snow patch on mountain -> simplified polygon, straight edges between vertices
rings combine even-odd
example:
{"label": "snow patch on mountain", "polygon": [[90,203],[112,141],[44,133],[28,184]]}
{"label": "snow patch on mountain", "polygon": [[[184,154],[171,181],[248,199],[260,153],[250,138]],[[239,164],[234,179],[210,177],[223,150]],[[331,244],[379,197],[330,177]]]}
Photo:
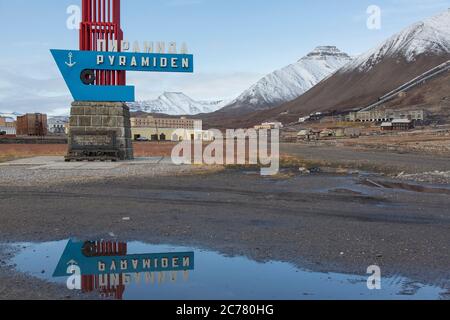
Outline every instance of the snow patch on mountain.
{"label": "snow patch on mountain", "polygon": [[224,106],[225,102],[221,100],[219,101],[197,101],[180,92],[166,92],[154,100],[139,101],[132,103],[128,103],[132,112],[136,112],[140,111],[150,113],[160,113],[170,115],[194,115],[204,113],[210,113],[216,111]]}
{"label": "snow patch on mountain", "polygon": [[23,115],[21,113],[13,112],[0,112],[0,117],[13,119],[16,120],[18,116],[19,116]]}
{"label": "snow patch on mountain", "polygon": [[50,123],[60,124],[64,124],[69,122],[70,118],[69,116],[49,116],[47,122]]}
{"label": "snow patch on mountain", "polygon": [[362,72],[368,71],[386,57],[399,57],[403,56],[408,62],[413,62],[419,55],[427,53],[432,54],[446,54],[450,53],[450,8],[449,10],[414,24],[393,36],[377,47],[365,53],[343,68],[341,72],[349,72],[354,70],[358,70]]}
{"label": "snow patch on mountain", "polygon": [[242,107],[256,109],[267,109],[292,100],[298,97],[310,89],[318,83],[335,72],[346,64],[352,61],[351,57],[334,46],[319,46],[313,51],[295,63],[274,72],[264,77],[254,85],[244,92],[227,106],[223,109],[238,109]]}

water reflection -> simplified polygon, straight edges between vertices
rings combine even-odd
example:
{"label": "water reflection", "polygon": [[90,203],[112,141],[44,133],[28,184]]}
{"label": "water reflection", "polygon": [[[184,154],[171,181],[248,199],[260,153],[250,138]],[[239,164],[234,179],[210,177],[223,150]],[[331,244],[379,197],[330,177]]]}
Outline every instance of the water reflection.
{"label": "water reflection", "polygon": [[52,277],[69,277],[67,281],[68,288],[82,290],[85,294],[95,291],[99,292],[101,297],[106,298],[123,299],[124,293],[127,286],[133,284],[140,285],[142,281],[146,284],[161,284],[167,281],[177,282],[178,272],[182,272],[185,281],[188,277],[188,271],[194,269],[194,252],[148,253],[128,254],[128,244],[123,242],[103,241],[90,241],[82,242],[69,240],[54,272]]}
{"label": "water reflection", "polygon": [[368,290],[367,283],[366,266],[359,275],[319,272],[299,269],[288,263],[272,261],[265,263],[256,262],[244,257],[227,257],[216,252],[166,245],[154,245],[137,242],[119,242],[103,241],[85,242],[66,240],[57,242],[16,244],[19,251],[11,262],[17,265],[16,270],[47,281],[54,282],[106,298],[121,299],[179,299],[183,300],[206,299],[238,300],[317,299],[439,299],[445,290],[439,287],[416,282],[400,276],[382,279],[382,290]]}

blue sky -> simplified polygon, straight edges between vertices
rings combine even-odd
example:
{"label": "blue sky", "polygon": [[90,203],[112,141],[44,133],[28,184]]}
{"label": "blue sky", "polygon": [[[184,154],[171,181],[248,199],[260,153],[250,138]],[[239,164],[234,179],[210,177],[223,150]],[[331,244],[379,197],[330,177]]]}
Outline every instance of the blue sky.
{"label": "blue sky", "polygon": [[[450,8],[450,1],[436,0],[279,0],[122,0],[122,26],[127,40],[172,41],[187,42],[190,52],[196,56],[196,73],[192,75],[144,74],[130,74],[128,83],[137,85],[137,97],[143,99],[154,98],[164,91],[182,91],[196,99],[232,99],[265,74],[296,61],[318,45],[334,45],[352,55],[360,54],[412,23]],[[2,31],[0,70],[0,111],[8,111],[12,108],[33,111],[32,101],[54,113],[65,109],[70,101],[67,91],[48,52],[49,48],[77,48],[78,31],[66,29],[67,7],[73,4],[79,5],[81,0],[16,0],[12,1],[0,0],[0,27]],[[366,25],[368,15],[366,11],[369,5],[378,5],[382,11],[381,30],[369,30]]]}

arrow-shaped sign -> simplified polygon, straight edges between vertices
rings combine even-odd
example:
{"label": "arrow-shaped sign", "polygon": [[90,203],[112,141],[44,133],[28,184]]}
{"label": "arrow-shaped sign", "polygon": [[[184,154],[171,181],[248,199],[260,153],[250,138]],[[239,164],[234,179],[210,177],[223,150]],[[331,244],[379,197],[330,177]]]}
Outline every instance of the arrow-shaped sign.
{"label": "arrow-shaped sign", "polygon": [[84,84],[81,78],[81,73],[86,70],[104,70],[127,71],[152,72],[168,72],[193,73],[193,56],[186,54],[154,54],[140,53],[118,52],[75,51],[62,50],[50,50],[64,79],[75,101],[94,101],[117,102],[135,102],[135,93],[134,86],[122,86],[94,85]]}
{"label": "arrow-shaped sign", "polygon": [[67,273],[67,266],[76,264],[80,269],[82,275],[96,275],[122,273],[158,272],[169,271],[185,271],[194,269],[194,252],[166,253],[133,254],[124,256],[105,256],[87,257],[83,255],[82,250],[84,243],[79,241],[69,240],[54,272],[53,277],[66,277],[72,275]]}

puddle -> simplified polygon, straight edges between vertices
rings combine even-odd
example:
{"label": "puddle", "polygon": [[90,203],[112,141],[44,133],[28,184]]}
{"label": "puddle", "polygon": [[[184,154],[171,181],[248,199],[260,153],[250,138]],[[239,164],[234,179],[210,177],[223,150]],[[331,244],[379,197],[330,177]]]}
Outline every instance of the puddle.
{"label": "puddle", "polygon": [[[93,293],[103,298],[124,299],[213,299],[236,300],[253,299],[388,299],[439,299],[445,290],[432,286],[417,283],[401,277],[382,278],[382,290],[368,290],[367,285],[367,275],[350,275],[334,273],[323,273],[301,270],[288,263],[277,262],[259,263],[243,257],[227,257],[218,253],[198,249],[165,245],[153,245],[136,242],[123,243],[109,242],[84,243],[73,240],[60,241],[36,244],[32,243],[20,243],[12,246],[19,251],[9,263],[15,265],[17,271],[51,282],[66,285],[68,281],[77,290],[81,290],[86,293]],[[79,271],[81,276],[75,275],[69,278],[70,273]]]}
{"label": "puddle", "polygon": [[324,193],[345,194],[359,196],[376,196],[382,194],[378,190],[362,184],[360,182],[361,178],[349,175],[321,175],[321,179],[316,182],[311,180],[309,191],[320,193]]}
{"label": "puddle", "polygon": [[[379,177],[379,175],[362,171],[358,171],[354,174],[333,172],[322,171],[318,168],[313,170],[308,174],[303,174],[296,168],[280,169],[280,175],[276,177],[265,177],[266,181],[270,181],[281,187],[286,186],[292,187],[294,183],[296,188],[301,188],[302,187],[310,193],[335,194],[354,196],[368,197],[382,195],[383,191],[378,188],[374,188],[371,184],[361,183],[361,181],[366,181],[370,178]],[[256,175],[254,176],[260,175],[260,171],[253,171],[248,170],[241,172],[247,176]],[[282,179],[282,177],[289,177],[289,179]]]}
{"label": "puddle", "polygon": [[450,195],[450,190],[449,188],[433,186],[423,185],[414,184],[401,182],[379,181],[375,181],[368,179],[366,179],[361,182],[361,185],[382,189],[393,189],[406,191],[411,192],[424,193],[439,194],[443,194]]}

